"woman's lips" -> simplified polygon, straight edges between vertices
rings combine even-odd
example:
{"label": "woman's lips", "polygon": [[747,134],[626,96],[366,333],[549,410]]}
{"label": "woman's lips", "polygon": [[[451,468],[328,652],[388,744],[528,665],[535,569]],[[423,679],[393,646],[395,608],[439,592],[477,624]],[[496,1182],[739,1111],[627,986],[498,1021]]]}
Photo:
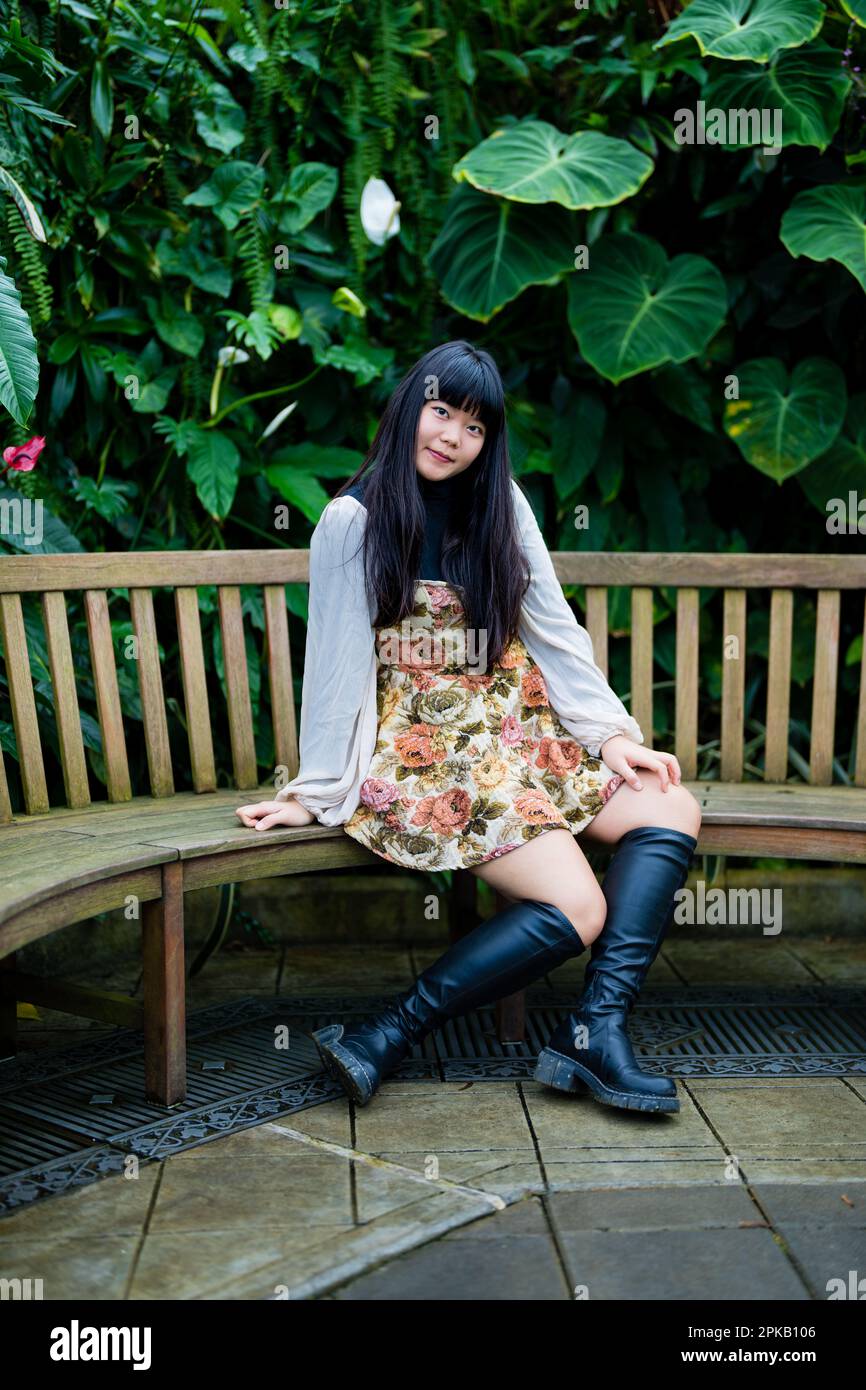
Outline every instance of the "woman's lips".
{"label": "woman's lips", "polygon": [[428,446],[428,450],[435,459],[442,462],[452,462],[455,461],[439,453]]}

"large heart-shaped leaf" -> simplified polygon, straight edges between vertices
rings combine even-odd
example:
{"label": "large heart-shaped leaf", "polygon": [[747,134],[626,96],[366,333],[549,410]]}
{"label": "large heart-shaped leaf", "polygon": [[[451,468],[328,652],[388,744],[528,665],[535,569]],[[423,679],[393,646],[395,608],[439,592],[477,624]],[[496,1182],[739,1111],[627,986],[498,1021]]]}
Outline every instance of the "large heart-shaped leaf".
{"label": "large heart-shaped leaf", "polygon": [[463,185],[456,190],[447,204],[445,222],[429,252],[429,264],[439,281],[441,293],[449,304],[470,318],[485,322],[529,285],[551,281],[573,267],[575,238],[572,215],[555,204],[541,209],[501,198],[493,198]]}
{"label": "large heart-shaped leaf", "polygon": [[754,359],[737,368],[739,399],[726,402],[723,419],[726,432],[752,466],[780,482],[804,468],[828,449],[840,431],[845,414],[847,393],[844,375],[837,364],[827,359],[814,357],[798,363],[789,377],[784,364],[776,358]]}
{"label": "large heart-shaped leaf", "polygon": [[842,9],[854,20],[861,26],[866,28],[866,0],[840,0]]}
{"label": "large heart-shaped leaf", "polygon": [[866,392],[850,398],[843,432],[837,438],[828,451],[808,466],[798,477],[798,482],[808,498],[826,518],[829,504],[833,499],[842,499],[847,510],[849,492],[853,491],[859,498],[862,494],[864,477],[866,477]]}
{"label": "large heart-shaped leaf", "polygon": [[203,429],[195,427],[185,432],[186,451],[188,455],[187,472],[205,509],[214,519],[221,520],[228,514],[236,492],[239,472],[240,456],[234,442],[227,436],[214,429]]}
{"label": "large heart-shaped leaf", "polygon": [[[781,112],[780,129],[782,147],[793,144],[816,146],[823,151],[829,144],[837,130],[851,81],[849,74],[840,64],[838,51],[821,42],[792,51],[781,51],[769,65],[725,70],[709,84],[704,95],[707,112],[712,108],[741,113],[736,130],[729,118],[725,148],[736,148],[742,145],[771,145],[775,139],[767,140],[760,128],[762,113]],[[757,113],[756,129],[752,129],[748,117],[753,112]]]}
{"label": "large heart-shaped leaf", "polygon": [[819,0],[692,0],[685,10],[673,20],[664,36],[653,45],[656,49],[689,36],[697,42],[702,55],[737,60],[767,61],[780,49],[800,46],[818,33],[823,22],[824,8]]}
{"label": "large heart-shaped leaf", "polygon": [[796,196],[781,221],[780,238],[792,256],[803,255],[818,261],[832,259],[841,262],[866,290],[866,186],[836,184],[803,191]]}
{"label": "large heart-shaped leaf", "polygon": [[669,262],[662,246],[647,236],[636,234],[617,234],[600,240],[591,248],[589,269],[574,273],[569,280],[568,318],[582,355],[599,373],[615,383],[664,363],[685,361],[699,354],[724,321],[727,305],[726,285],[719,270],[705,258],[683,253]]}
{"label": "large heart-shaped leaf", "polygon": [[527,120],[488,138],[465,155],[452,169],[454,179],[465,180],[482,191],[518,202],[535,203],[556,202],[569,209],[586,209],[615,204],[633,195],[653,172],[653,162],[627,142],[595,131],[584,131],[568,136],[544,121]]}
{"label": "large heart-shaped leaf", "polygon": [[265,175],[264,169],[244,161],[231,161],[216,168],[208,181],[183,199],[184,205],[214,207],[217,216],[230,231],[236,227],[243,212],[253,206],[260,196],[264,185]]}
{"label": "large heart-shaped leaf", "polygon": [[28,315],[21,305],[21,296],[12,279],[5,274],[6,258],[0,255],[0,402],[9,412],[18,424],[24,425],[29,415],[38,390],[39,370],[37,346]]}

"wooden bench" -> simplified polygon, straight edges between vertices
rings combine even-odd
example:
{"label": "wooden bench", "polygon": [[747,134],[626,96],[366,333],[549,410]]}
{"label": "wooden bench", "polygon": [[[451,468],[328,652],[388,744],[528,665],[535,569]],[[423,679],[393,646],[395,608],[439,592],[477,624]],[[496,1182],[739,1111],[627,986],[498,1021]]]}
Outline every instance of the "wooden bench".
{"label": "wooden bench", "polygon": [[[308,551],[104,553],[0,558],[0,637],[19,762],[23,809],[13,811],[2,752],[0,758],[0,1044],[8,1053],[15,1045],[16,999],[143,1031],[146,1097],[163,1106],[178,1105],[186,1095],[183,895],[192,889],[284,874],[319,872],[384,862],[336,827],[277,828],[264,834],[242,827],[233,811],[239,803],[273,796],[274,783],[259,780],[240,585],[261,589],[274,767],[297,773],[298,757],[285,583],[308,583]],[[561,583],[587,586],[586,622],[599,666],[608,671],[607,591],[620,585],[631,590],[631,708],[650,744],[653,725],[653,590],[676,592],[676,755],[704,813],[698,851],[866,862],[866,697],[860,668],[856,766],[848,785],[832,785],[841,594],[863,606],[866,558],[692,554],[556,553],[553,560]],[[142,907],[143,1004],[112,993],[15,973],[15,950],[65,926],[129,904]],[[720,759],[716,777],[698,778],[698,629],[700,588],[723,591],[723,631],[738,641],[741,655],[722,664]],[[817,657],[813,687],[808,783],[789,783],[788,722],[794,592],[817,589]],[[744,782],[746,595],[749,590],[771,591],[764,779]],[[94,689],[101,735],[107,799],[91,800],[78,693],[80,681]],[[226,693],[205,672],[199,590],[216,585]],[[134,660],[147,760],[132,768],[120,695],[118,673]],[[64,804],[49,804],[45,736],[38,719],[34,683],[53,700]],[[454,875],[450,934],[455,938],[475,925],[477,878],[461,870]],[[523,1038],[523,995],[499,1002],[498,1029],[501,1042]],[[218,786],[213,735],[220,730],[231,753],[231,786]],[[175,769],[189,767],[191,790],[175,791]],[[70,615],[86,622],[87,652],[82,652]],[[111,625],[125,620],[136,643],[114,637]],[[171,742],[166,703],[176,714]]]}

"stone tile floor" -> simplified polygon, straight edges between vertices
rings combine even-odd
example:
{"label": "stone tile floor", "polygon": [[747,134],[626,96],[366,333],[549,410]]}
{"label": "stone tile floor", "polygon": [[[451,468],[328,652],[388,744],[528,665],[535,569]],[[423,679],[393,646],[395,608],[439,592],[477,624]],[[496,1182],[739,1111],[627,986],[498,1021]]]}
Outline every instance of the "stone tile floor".
{"label": "stone tile floor", "polygon": [[[530,1081],[461,1083],[385,1082],[370,1106],[357,1110],[342,1098],[35,1204],[0,1220],[0,1278],[42,1278],[45,1298],[117,1300],[408,1299],[462,1301],[503,1299],[826,1300],[828,1280],[866,1271],[866,1078],[692,1079],[678,1082],[682,1110],[676,1115],[647,1115],[604,1108],[591,1099],[561,1095]],[[190,1010],[233,994],[326,993],[403,989],[436,953],[429,949],[316,945],[221,953],[189,987]],[[645,985],[866,981],[866,943],[812,939],[783,944],[777,941],[667,942]],[[95,1032],[87,1022],[40,1010],[40,1017],[21,1019],[22,1047],[60,1046]],[[105,986],[137,993],[141,982],[131,963],[119,965]],[[584,962],[567,963],[548,983],[579,988]]]}

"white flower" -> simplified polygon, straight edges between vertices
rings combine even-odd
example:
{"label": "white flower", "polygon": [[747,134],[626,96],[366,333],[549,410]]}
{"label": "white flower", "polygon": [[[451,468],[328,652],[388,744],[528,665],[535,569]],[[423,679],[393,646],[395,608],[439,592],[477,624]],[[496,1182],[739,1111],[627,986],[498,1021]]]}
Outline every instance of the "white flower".
{"label": "white flower", "polygon": [[384,245],[386,239],[399,233],[400,223],[398,212],[401,206],[385,181],[377,178],[370,178],[363,189],[360,206],[360,217],[363,229],[368,239],[377,245]]}
{"label": "white flower", "polygon": [[218,363],[220,367],[241,364],[250,360],[248,353],[239,347],[233,346],[225,346],[219,350],[218,357]]}

